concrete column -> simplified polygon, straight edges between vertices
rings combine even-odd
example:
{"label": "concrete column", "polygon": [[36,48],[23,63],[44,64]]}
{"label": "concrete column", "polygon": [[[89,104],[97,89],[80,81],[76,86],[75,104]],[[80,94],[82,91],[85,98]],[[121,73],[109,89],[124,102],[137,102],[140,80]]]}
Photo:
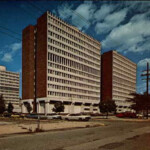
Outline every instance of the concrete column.
{"label": "concrete column", "polygon": [[68,113],[74,113],[74,103],[72,102],[70,106],[70,112]]}
{"label": "concrete column", "polygon": [[37,107],[36,105],[37,109],[37,113],[39,113],[39,104],[40,106],[39,102],[36,103]]}
{"label": "concrete column", "polygon": [[31,114],[33,111],[33,105],[31,100],[30,103],[29,101],[31,108],[32,106]]}
{"label": "concrete column", "polygon": [[49,101],[49,113],[53,113],[52,109],[53,109],[54,106],[52,104],[51,105]]}
{"label": "concrete column", "polygon": [[40,102],[38,102],[38,113],[41,113],[41,107],[40,109],[41,105],[40,107]]}
{"label": "concrete column", "polygon": [[46,116],[49,112],[49,102],[45,102],[45,114]]}
{"label": "concrete column", "polygon": [[23,108],[23,103],[19,104],[21,105],[21,113],[24,113]]}
{"label": "concrete column", "polygon": [[27,109],[24,103],[22,105],[22,111],[23,113],[27,113]]}
{"label": "concrete column", "polygon": [[98,108],[97,112],[100,113],[100,109],[98,105],[97,107]]}
{"label": "concrete column", "polygon": [[93,112],[93,104],[91,104],[90,107],[90,112]]}
{"label": "concrete column", "polygon": [[84,104],[86,103],[82,103],[81,106],[81,113],[85,112],[84,111]]}

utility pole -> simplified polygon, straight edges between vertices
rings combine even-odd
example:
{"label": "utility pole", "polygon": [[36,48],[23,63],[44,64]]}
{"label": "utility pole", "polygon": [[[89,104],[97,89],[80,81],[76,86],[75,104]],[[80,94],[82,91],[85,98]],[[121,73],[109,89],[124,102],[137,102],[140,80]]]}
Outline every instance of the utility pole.
{"label": "utility pole", "polygon": [[[149,79],[150,74],[149,71],[150,71],[149,67],[149,63],[147,61],[147,69],[142,71],[144,72],[140,75],[145,77],[146,75],[146,79],[142,79],[142,80],[146,80],[146,94],[148,98],[149,94],[149,83],[150,77]],[[147,113],[147,118],[148,120],[148,116],[149,108],[150,106],[147,106],[147,111],[146,109]],[[149,105],[149,104],[148,103],[148,105]]]}
{"label": "utility pole", "polygon": [[147,61],[147,69],[142,71],[145,72],[140,75],[142,76],[146,76],[146,79],[142,79],[142,80],[146,80],[146,94],[149,95],[149,84],[150,76],[149,78],[150,74],[149,63]]}

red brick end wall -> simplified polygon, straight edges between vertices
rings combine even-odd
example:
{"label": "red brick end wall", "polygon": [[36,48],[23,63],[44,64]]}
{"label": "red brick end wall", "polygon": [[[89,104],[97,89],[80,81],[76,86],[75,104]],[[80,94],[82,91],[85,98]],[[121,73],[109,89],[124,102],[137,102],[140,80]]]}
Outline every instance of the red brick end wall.
{"label": "red brick end wall", "polygon": [[35,63],[34,58],[34,26],[31,25],[27,27],[23,30],[22,38],[23,42],[22,43],[22,99],[33,99],[34,97],[34,67]]}
{"label": "red brick end wall", "polygon": [[36,85],[36,97],[40,98],[41,97],[47,97],[47,13],[46,13],[40,17],[37,22],[37,44],[36,61],[36,82],[37,80]]}
{"label": "red brick end wall", "polygon": [[112,51],[111,51],[104,53],[101,58],[102,59],[101,64],[102,65],[101,70],[101,100],[104,101],[110,99],[112,99]]}

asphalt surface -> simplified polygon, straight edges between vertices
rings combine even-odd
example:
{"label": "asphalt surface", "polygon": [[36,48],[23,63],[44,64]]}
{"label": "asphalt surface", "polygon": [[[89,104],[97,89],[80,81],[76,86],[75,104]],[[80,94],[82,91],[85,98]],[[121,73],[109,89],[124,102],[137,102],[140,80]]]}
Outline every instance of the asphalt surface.
{"label": "asphalt surface", "polygon": [[99,122],[103,123],[107,126],[96,127],[92,128],[77,129],[60,131],[54,131],[41,133],[29,134],[8,136],[4,137],[0,137],[0,150],[111,150],[146,150],[150,150],[150,121],[148,122],[141,122],[125,121],[115,120],[111,121],[99,120]]}

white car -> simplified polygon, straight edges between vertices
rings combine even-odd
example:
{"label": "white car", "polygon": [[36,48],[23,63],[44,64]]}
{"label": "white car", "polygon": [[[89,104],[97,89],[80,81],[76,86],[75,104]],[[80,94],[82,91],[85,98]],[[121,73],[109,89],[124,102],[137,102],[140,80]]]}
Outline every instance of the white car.
{"label": "white car", "polygon": [[143,118],[143,114],[137,114],[135,115],[139,118]]}
{"label": "white car", "polygon": [[65,120],[72,120],[85,121],[89,121],[87,120],[91,119],[91,117],[86,115],[74,114],[69,114],[65,116],[61,116],[62,119]]}
{"label": "white car", "polygon": [[47,119],[61,119],[61,116],[57,114],[53,113],[54,114],[49,114],[47,115]]}

